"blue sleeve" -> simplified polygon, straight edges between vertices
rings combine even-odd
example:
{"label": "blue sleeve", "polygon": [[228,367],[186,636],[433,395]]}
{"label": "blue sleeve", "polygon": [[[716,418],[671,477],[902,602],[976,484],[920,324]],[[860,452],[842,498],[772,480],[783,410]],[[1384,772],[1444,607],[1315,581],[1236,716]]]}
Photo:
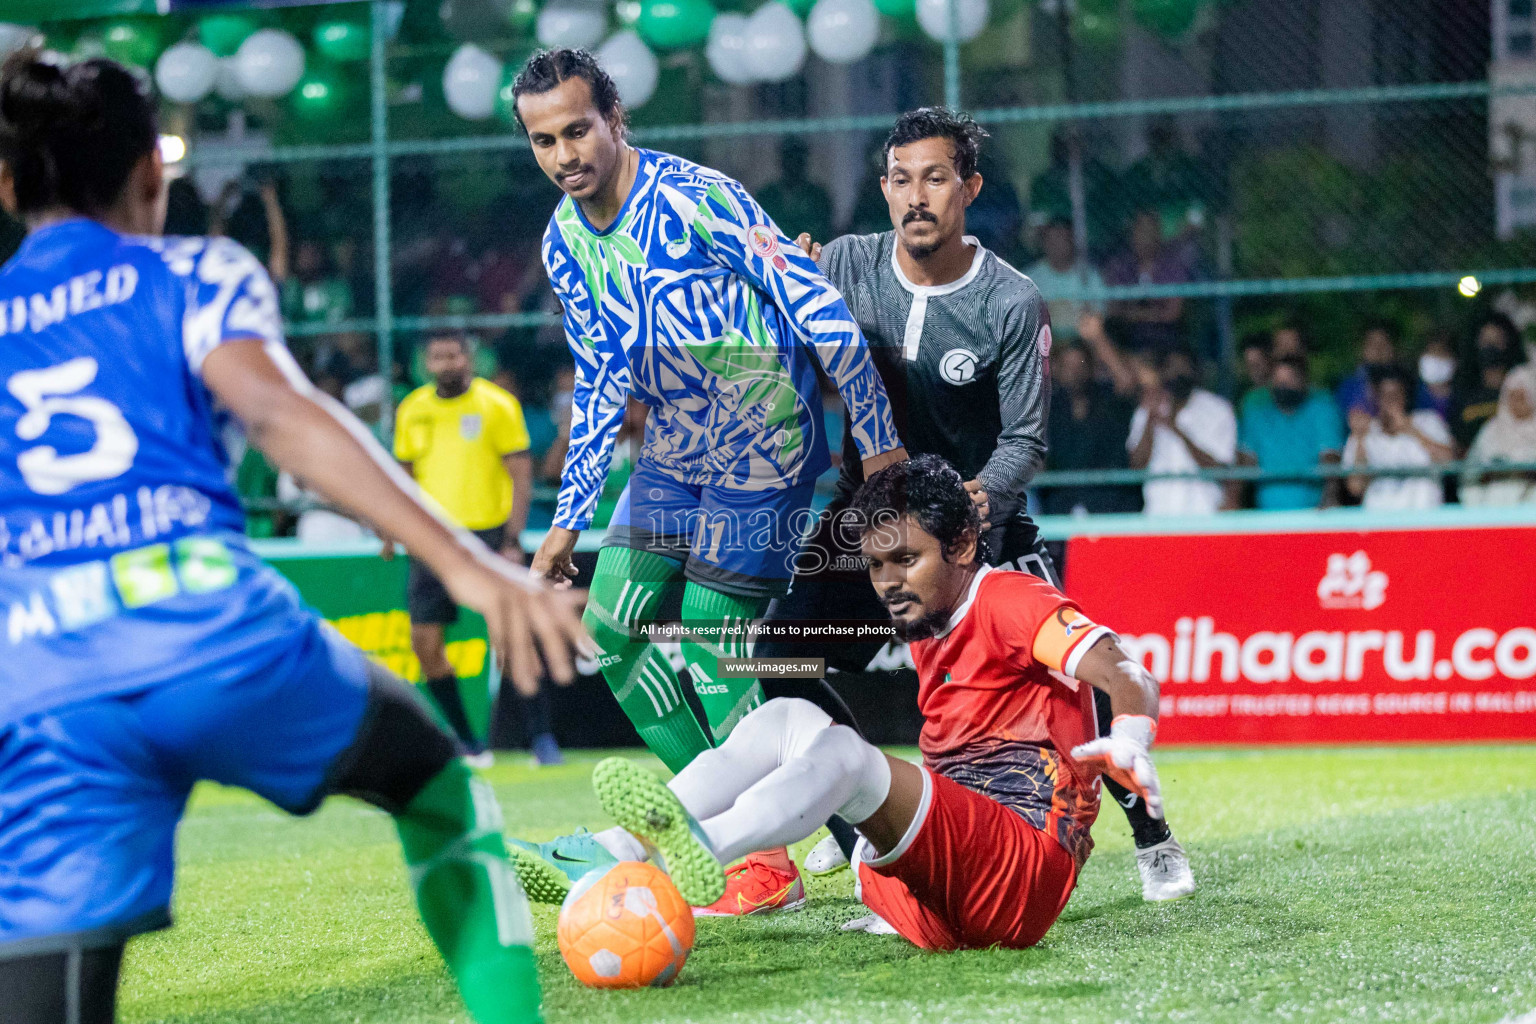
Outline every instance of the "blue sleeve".
{"label": "blue sleeve", "polygon": [[1361,371],[1357,370],[1353,372],[1339,384],[1334,396],[1338,407],[1346,413],[1357,407],[1369,407],[1368,395],[1366,382]]}
{"label": "blue sleeve", "polygon": [[886,394],[859,327],[842,297],[808,257],[783,234],[745,189],[733,182],[711,182],[699,199],[692,228],[710,260],[747,279],[782,311],[800,343],[813,351],[843,398],[852,434],[862,456],[866,458],[901,446]]}
{"label": "blue sleeve", "polygon": [[605,482],[618,430],[623,420],[631,384],[627,359],[604,339],[593,339],[580,328],[590,320],[583,305],[588,293],[574,260],[547,234],[543,254],[549,279],[562,306],[566,339],[576,365],[569,441],[552,525],[578,531],[589,527]]}
{"label": "blue sleeve", "polygon": [[198,376],[208,354],[221,345],[234,340],[258,340],[280,348],[284,343],[278,293],[265,268],[247,249],[229,238],[164,238],[159,252],[171,274],[184,283],[185,305],[182,326],[182,345],[188,365]]}

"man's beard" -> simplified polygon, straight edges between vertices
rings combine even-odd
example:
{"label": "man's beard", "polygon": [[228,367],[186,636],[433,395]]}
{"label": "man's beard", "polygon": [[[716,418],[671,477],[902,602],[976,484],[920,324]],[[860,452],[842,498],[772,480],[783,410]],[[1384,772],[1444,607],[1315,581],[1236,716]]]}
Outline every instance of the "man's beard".
{"label": "man's beard", "polygon": [[939,633],[947,623],[948,615],[941,612],[929,612],[912,621],[904,623],[893,621],[893,630],[897,639],[904,643],[931,638]]}
{"label": "man's beard", "polygon": [[[910,256],[916,260],[922,260],[934,254],[942,246],[943,238],[927,244],[919,245],[903,240],[903,244]],[[937,225],[937,219],[928,215],[917,215],[909,214],[903,221],[903,227],[913,223],[927,223]]]}
{"label": "man's beard", "polygon": [[[892,619],[893,630],[898,640],[904,642],[931,638],[939,632],[947,622],[948,614],[942,611],[930,611],[909,622],[902,622]],[[904,601],[916,602],[916,595],[909,593],[901,593],[894,596],[886,601],[887,606]]]}
{"label": "man's beard", "polygon": [[916,245],[904,242],[903,244],[910,256],[915,260],[922,260],[927,258],[934,254],[941,246],[942,242],[936,242],[924,245]]}

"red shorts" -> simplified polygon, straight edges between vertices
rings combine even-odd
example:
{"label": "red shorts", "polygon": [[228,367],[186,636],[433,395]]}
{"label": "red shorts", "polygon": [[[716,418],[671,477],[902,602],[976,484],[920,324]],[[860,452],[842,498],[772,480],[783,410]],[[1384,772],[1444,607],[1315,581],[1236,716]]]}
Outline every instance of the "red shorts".
{"label": "red shorts", "polygon": [[[1020,948],[1035,945],[1058,918],[1076,885],[1077,867],[1071,855],[1052,837],[1030,825],[1016,812],[925,767],[925,791],[917,817],[887,863],[857,862],[862,902],[919,947],[936,951],[997,946]],[[863,842],[858,853],[868,856],[874,852]]]}

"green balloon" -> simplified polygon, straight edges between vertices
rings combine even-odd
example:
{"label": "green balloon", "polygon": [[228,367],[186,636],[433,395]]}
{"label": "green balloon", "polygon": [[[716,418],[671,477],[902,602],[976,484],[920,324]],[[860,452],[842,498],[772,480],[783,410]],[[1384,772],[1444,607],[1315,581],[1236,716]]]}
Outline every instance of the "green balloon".
{"label": "green balloon", "polygon": [[293,90],[291,97],[294,112],[301,118],[311,121],[321,121],[330,119],[336,116],[343,104],[343,86],[340,80],[323,70],[307,72]]}
{"label": "green balloon", "polygon": [[710,24],[716,12],[711,0],[642,0],[640,13],[635,25],[636,31],[645,42],[654,48],[664,50],[691,48],[704,43],[708,36]]}
{"label": "green balloon", "polygon": [[368,28],[356,22],[344,19],[324,20],[315,26],[312,38],[316,49],[324,57],[337,62],[354,62],[368,59],[371,51],[371,42]]}
{"label": "green balloon", "polygon": [[495,115],[505,123],[511,125],[516,123],[515,116],[513,90],[514,80],[520,68],[509,61],[504,66],[495,101]]}
{"label": "green balloon", "polygon": [[1189,30],[1199,13],[1200,0],[1131,0],[1132,14],[1141,24],[1165,36],[1178,36]]}
{"label": "green balloon", "polygon": [[988,20],[990,24],[1000,25],[1016,15],[1020,11],[1030,4],[1026,0],[991,0]]}
{"label": "green balloon", "polygon": [[509,27],[520,33],[527,33],[533,28],[536,22],[539,9],[538,3],[534,0],[513,0],[508,9],[507,20]]}
{"label": "green balloon", "polygon": [[527,59],[540,48],[535,42],[525,45],[515,46],[505,54],[503,70],[496,96],[495,113],[506,124],[515,126],[516,122],[513,88],[515,80]]}
{"label": "green balloon", "polygon": [[160,51],[159,31],[155,23],[138,19],[123,19],[107,23],[103,29],[102,40],[106,56],[123,63],[147,68],[154,62]]}
{"label": "green balloon", "polygon": [[73,48],[75,41],[75,35],[71,28],[55,24],[44,30],[39,26],[39,31],[43,37],[43,45],[46,49],[61,54],[68,54]]}
{"label": "green balloon", "polygon": [[1080,8],[1073,22],[1073,38],[1079,45],[1091,47],[1107,47],[1116,45],[1120,42],[1121,27],[1118,15],[1112,14],[1107,15],[1086,11]]}
{"label": "green balloon", "polygon": [[881,14],[887,17],[909,20],[915,20],[915,8],[916,0],[874,0],[874,5]]}
{"label": "green balloon", "polygon": [[815,3],[815,0],[782,0],[785,4],[799,16],[803,18],[807,16]]}
{"label": "green balloon", "polygon": [[218,14],[204,18],[199,24],[198,29],[200,41],[217,56],[222,58],[234,55],[246,38],[258,29],[257,23],[251,18],[236,14]]}

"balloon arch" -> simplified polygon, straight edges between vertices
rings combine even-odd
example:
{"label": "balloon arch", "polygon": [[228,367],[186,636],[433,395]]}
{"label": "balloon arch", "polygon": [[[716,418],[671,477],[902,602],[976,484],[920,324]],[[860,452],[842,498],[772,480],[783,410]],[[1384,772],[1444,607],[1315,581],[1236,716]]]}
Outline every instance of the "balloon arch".
{"label": "balloon arch", "polygon": [[[660,54],[699,48],[716,78],[730,85],[781,82],[801,72],[809,55],[839,65],[866,58],[891,23],[913,23],[935,41],[966,43],[981,34],[992,15],[990,0],[767,0],[749,12],[718,11],[711,0],[475,0],[448,0],[440,9],[446,30],[460,37],[488,38],[512,30],[543,46],[593,48],[631,109],[650,101],[660,80]],[[202,16],[182,39],[162,40],[163,18],[123,17],[93,25],[72,42],[71,56],[102,54],[151,70],[161,94],[172,103],[194,104],[214,94],[229,102],[289,97],[297,114],[319,116],[335,110],[349,78],[345,65],[367,61],[371,45],[369,23],[353,14],[326,12],[305,41],[248,13],[222,11]],[[470,121],[509,115],[511,67],[483,46],[467,41],[452,52],[442,70],[442,90],[449,110]],[[1065,7],[1081,45],[1101,45],[1119,40],[1120,0],[1033,0],[1054,13]],[[1130,0],[1129,11],[1142,26],[1170,38],[1188,33],[1205,0]],[[0,23],[0,55],[35,39],[35,29]]]}

